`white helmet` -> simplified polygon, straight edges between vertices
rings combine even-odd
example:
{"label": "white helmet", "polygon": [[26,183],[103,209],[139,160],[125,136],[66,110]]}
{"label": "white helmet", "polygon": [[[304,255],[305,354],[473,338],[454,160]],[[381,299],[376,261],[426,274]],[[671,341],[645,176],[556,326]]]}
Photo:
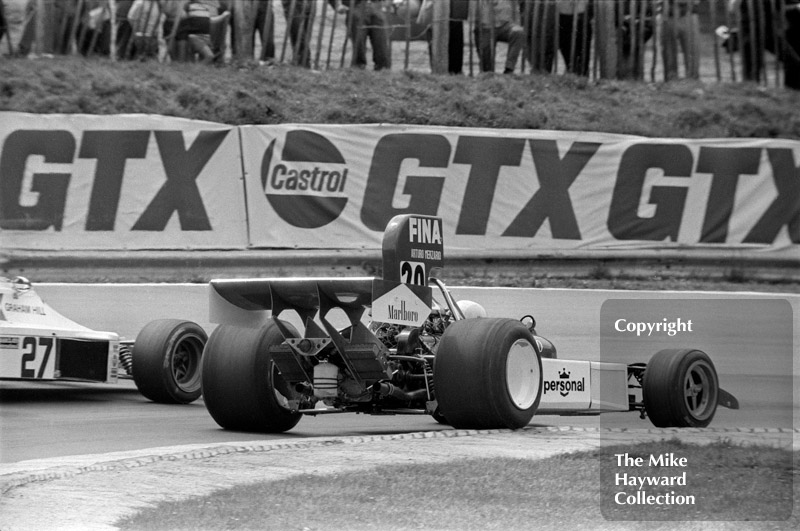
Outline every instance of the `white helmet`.
{"label": "white helmet", "polygon": [[459,300],[457,304],[465,318],[469,319],[474,318],[482,318],[487,317],[487,313],[483,306],[476,302],[467,300]]}

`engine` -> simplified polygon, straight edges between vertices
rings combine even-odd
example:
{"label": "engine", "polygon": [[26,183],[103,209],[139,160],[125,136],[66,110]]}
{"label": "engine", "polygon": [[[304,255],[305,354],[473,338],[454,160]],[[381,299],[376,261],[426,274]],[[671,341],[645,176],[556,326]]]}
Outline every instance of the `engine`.
{"label": "engine", "polygon": [[[353,410],[371,413],[391,413],[395,409],[418,409],[420,413],[432,413],[435,406],[435,393],[433,383],[433,362],[439,341],[447,326],[454,319],[449,311],[435,308],[421,327],[402,326],[395,324],[372,322],[368,329],[375,343],[365,345],[364,331],[352,326],[339,332],[343,341],[337,348],[336,339],[289,339],[284,345],[270,349],[283,377],[294,384],[294,393],[299,399],[289,401],[289,407],[311,414],[321,409],[320,403],[339,410]],[[304,368],[300,368],[306,377],[291,369],[291,359],[297,359],[296,353],[302,354]]]}

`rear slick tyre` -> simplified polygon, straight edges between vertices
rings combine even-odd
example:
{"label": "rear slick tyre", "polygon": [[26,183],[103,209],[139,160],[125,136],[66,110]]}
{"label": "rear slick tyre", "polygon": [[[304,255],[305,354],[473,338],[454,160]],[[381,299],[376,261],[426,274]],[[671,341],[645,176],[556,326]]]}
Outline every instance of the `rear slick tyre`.
{"label": "rear slick tyre", "polygon": [[449,326],[443,335],[436,355],[434,369],[434,387],[440,412],[454,428],[485,429],[518,429],[527,425],[537,410],[541,397],[543,381],[541,360],[531,333],[521,322],[511,319],[480,318],[457,321]]}
{"label": "rear slick tyre", "polygon": [[643,402],[647,415],[656,427],[681,427],[702,428],[708,426],[714,418],[719,396],[719,387],[717,374],[714,366],[708,355],[697,349],[666,349],[656,353],[647,364],[642,383]]}
{"label": "rear slick tyre", "polygon": [[201,361],[207,337],[206,333],[197,323],[182,320],[167,319],[151,321],[139,332],[134,343],[132,358],[132,368],[133,378],[139,392],[148,399],[158,403],[175,404],[186,404],[194,401],[201,396]]}
{"label": "rear slick tyre", "polygon": [[[202,383],[204,400],[207,410],[218,425],[227,430],[264,433],[280,433],[290,430],[300,421],[301,414],[292,412],[286,407],[290,392],[273,361],[269,348],[281,344],[285,339],[275,322],[271,321],[263,328],[245,328],[227,325],[219,325],[210,336],[203,359],[203,374]],[[284,323],[294,337],[298,337],[297,331],[291,325]]]}

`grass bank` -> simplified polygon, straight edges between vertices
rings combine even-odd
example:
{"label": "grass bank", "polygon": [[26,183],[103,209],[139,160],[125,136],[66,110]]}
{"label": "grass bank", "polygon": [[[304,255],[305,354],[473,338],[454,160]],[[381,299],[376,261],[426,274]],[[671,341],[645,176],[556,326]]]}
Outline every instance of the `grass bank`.
{"label": "grass bank", "polygon": [[[799,501],[792,451],[772,448],[743,446],[724,441],[705,446],[670,441],[611,447],[539,460],[492,458],[428,465],[390,465],[363,472],[328,475],[301,475],[285,480],[242,486],[183,501],[165,502],[116,523],[122,530],[193,529],[279,529],[283,530],[434,529],[612,529],[665,530],[708,527],[709,520],[713,529],[797,529],[798,519],[791,507]],[[676,476],[684,472],[687,484],[644,488],[650,496],[672,492],[677,496],[695,496],[695,504],[648,506],[618,505],[613,501],[617,490],[636,494],[637,487],[615,485],[614,473],[656,478]],[[686,461],[686,467],[617,467],[616,453],[645,459],[666,454]]]}
{"label": "grass bank", "polygon": [[711,138],[722,137],[800,138],[800,91],[765,88],[745,83],[705,83],[689,81],[650,84],[626,81],[589,81],[575,76],[517,75],[440,76],[412,71],[375,72],[346,69],[318,72],[290,66],[265,67],[253,62],[215,66],[129,62],[114,63],[104,58],[57,57],[52,58],[0,60],[0,110],[40,113],[88,113],[95,114],[144,113],[191,118],[230,124],[322,123],[343,124],[375,123],[608,132],[656,137]]}

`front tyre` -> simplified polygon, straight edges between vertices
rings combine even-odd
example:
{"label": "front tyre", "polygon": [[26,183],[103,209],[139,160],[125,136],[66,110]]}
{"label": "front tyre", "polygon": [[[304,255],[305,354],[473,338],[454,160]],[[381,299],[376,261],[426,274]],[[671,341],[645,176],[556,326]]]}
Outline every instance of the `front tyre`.
{"label": "front tyre", "polygon": [[492,429],[499,428],[516,429],[527,426],[537,409],[541,398],[543,381],[541,360],[531,332],[518,320],[499,318],[481,318],[456,321],[448,327],[443,335],[436,355],[434,369],[434,388],[441,413],[454,428]]}
{"label": "front tyre", "polygon": [[138,334],[133,347],[132,364],[133,379],[141,394],[152,401],[160,403],[182,404],[191,403],[201,396],[201,359],[208,334],[197,324],[190,321],[168,319],[151,321]]}
{"label": "front tyre", "polygon": [[[244,328],[235,326],[221,325],[216,328],[209,339],[203,361],[203,372],[202,385],[205,405],[214,420],[224,429],[249,432],[276,433],[288,431],[299,422],[302,414],[292,412],[287,407],[291,392],[276,366],[269,351],[270,347],[279,345],[284,341],[284,337],[274,320],[261,328]],[[294,336],[298,336],[297,332],[291,325],[284,323]]]}
{"label": "front tyre", "polygon": [[708,355],[701,351],[693,349],[666,349],[656,353],[647,364],[642,383],[643,402],[648,416],[655,427],[707,427],[715,415],[719,394],[718,377],[714,366]]}

